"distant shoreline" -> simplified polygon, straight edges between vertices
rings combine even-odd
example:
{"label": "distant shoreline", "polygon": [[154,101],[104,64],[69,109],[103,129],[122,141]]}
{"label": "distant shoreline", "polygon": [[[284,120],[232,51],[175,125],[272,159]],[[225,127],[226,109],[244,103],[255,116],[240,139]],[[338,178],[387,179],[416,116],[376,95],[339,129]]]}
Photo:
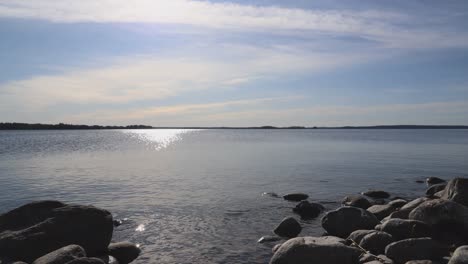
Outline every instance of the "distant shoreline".
{"label": "distant shoreline", "polygon": [[40,124],[18,123],[0,123],[0,130],[98,130],[121,129],[468,129],[468,126],[464,125],[387,125],[365,126],[352,126],[330,127],[313,127],[297,126],[281,127],[269,126],[247,127],[195,127],[191,126],[183,127],[156,127],[144,125],[113,126],[89,125],[58,124]]}

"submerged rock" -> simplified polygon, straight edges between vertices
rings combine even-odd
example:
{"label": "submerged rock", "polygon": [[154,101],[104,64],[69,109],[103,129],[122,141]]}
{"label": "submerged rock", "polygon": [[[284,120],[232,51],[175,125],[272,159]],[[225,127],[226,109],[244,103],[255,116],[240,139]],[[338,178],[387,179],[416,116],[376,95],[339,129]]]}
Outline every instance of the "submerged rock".
{"label": "submerged rock", "polygon": [[111,256],[115,257],[120,264],[126,264],[131,262],[137,258],[141,252],[141,249],[136,245],[130,242],[120,242],[116,243],[111,243],[108,248],[108,252]]}
{"label": "submerged rock", "polygon": [[362,193],[362,194],[369,197],[377,199],[386,199],[390,197],[390,194],[387,192],[380,190],[371,190],[367,191]]}
{"label": "submerged rock", "polygon": [[324,209],[324,208],[321,204],[317,203],[311,203],[307,201],[301,201],[300,203],[296,205],[293,209],[293,211],[301,216],[301,218],[308,219],[317,217]]}
{"label": "submerged rock", "polygon": [[360,208],[365,209],[366,209],[373,205],[372,204],[365,196],[359,195],[350,195],[352,196],[347,196],[343,199],[342,204],[346,206],[351,206]]}
{"label": "submerged rock", "polygon": [[411,260],[422,260],[426,259],[435,260],[440,259],[448,254],[448,249],[443,245],[430,238],[411,238],[391,243],[387,246],[385,250],[385,255],[392,259],[397,263],[404,263]]}
{"label": "submerged rock", "polygon": [[441,197],[442,199],[449,200],[456,202],[465,206],[468,206],[468,179],[466,178],[456,178],[451,180],[450,180],[445,188]]}
{"label": "submerged rock", "polygon": [[84,249],[80,246],[76,245],[70,245],[65,247],[64,247],[49,253],[37,259],[32,263],[35,264],[60,264],[67,263],[73,260],[80,258],[86,257],[86,253]]}
{"label": "submerged rock", "polygon": [[27,204],[4,214],[0,216],[0,251],[8,257],[14,259],[30,262],[48,253],[63,247],[74,244],[81,246],[90,255],[98,254],[106,251],[112,236],[113,228],[112,216],[108,211],[91,206],[69,205],[56,201],[40,201]]}
{"label": "submerged rock", "polygon": [[426,183],[429,185],[432,185],[446,182],[446,181],[440,178],[436,177],[429,177],[426,179]]}
{"label": "submerged rock", "polygon": [[309,264],[313,263],[320,264],[355,264],[359,257],[361,251],[355,248],[344,245],[339,238],[327,237],[298,237],[289,240],[284,243],[277,249],[270,262],[270,264]]}
{"label": "submerged rock", "polygon": [[463,246],[459,247],[454,251],[454,252],[448,263],[449,264],[467,264],[468,262],[468,245]]}
{"label": "submerged rock", "polygon": [[373,229],[379,222],[375,216],[371,213],[363,209],[355,207],[342,207],[336,210],[328,212],[322,219],[322,227],[326,230],[328,234],[340,237],[348,237],[353,231],[361,229]]}
{"label": "submerged rock", "polygon": [[290,201],[295,201],[297,202],[308,199],[309,196],[307,194],[299,193],[291,193],[293,194],[288,194],[283,196],[284,199]]}
{"label": "submerged rock", "polygon": [[292,238],[295,237],[301,232],[302,228],[300,224],[295,218],[291,217],[286,217],[288,218],[283,219],[281,223],[274,229],[274,233],[282,237]]}

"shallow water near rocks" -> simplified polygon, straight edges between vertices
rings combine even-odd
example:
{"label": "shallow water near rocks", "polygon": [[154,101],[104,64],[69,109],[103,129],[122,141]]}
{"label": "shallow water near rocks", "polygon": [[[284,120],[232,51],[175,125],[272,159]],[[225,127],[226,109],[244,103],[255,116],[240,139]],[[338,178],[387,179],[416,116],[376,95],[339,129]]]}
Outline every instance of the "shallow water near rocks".
{"label": "shallow water near rocks", "polygon": [[[412,197],[424,194],[426,185],[414,182],[429,176],[448,178],[468,175],[468,130],[203,130],[164,129],[156,130],[0,131],[0,214],[28,202],[41,199],[56,199],[73,203],[91,204],[108,209],[123,222],[114,232],[114,241],[128,240],[141,245],[143,253],[135,263],[267,263],[271,255],[271,247],[278,242],[256,243],[260,237],[271,235],[271,231],[285,217],[294,216],[292,209],[296,203],[261,194],[273,192],[281,195],[292,192],[303,192],[310,195],[309,201],[320,202],[328,209],[336,208],[344,196],[374,188],[389,191],[393,196]],[[323,233],[319,218],[300,222],[304,228],[301,235],[319,235]]]}

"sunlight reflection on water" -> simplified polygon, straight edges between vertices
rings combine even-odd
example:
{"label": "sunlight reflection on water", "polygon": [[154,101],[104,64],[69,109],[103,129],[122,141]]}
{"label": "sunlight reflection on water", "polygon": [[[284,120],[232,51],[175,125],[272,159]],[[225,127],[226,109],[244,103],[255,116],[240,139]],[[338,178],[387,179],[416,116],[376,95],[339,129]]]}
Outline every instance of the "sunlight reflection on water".
{"label": "sunlight reflection on water", "polygon": [[200,129],[136,129],[132,130],[126,130],[122,132],[127,133],[131,136],[143,141],[150,145],[154,146],[155,150],[160,150],[166,148],[173,143],[182,139],[182,135],[185,134],[202,130]]}

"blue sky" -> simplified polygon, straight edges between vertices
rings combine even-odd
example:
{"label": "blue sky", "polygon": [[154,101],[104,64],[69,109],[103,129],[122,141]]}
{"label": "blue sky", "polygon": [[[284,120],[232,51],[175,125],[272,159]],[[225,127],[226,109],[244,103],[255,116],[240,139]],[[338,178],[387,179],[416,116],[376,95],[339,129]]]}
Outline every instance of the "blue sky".
{"label": "blue sky", "polygon": [[324,1],[298,0],[292,1],[242,0],[234,1],[146,0],[126,1],[86,0],[82,1],[62,0],[0,0],[0,122],[23,122],[99,124],[147,124],[157,126],[210,126],[295,125],[318,126],[394,124],[468,124],[468,1]]}

